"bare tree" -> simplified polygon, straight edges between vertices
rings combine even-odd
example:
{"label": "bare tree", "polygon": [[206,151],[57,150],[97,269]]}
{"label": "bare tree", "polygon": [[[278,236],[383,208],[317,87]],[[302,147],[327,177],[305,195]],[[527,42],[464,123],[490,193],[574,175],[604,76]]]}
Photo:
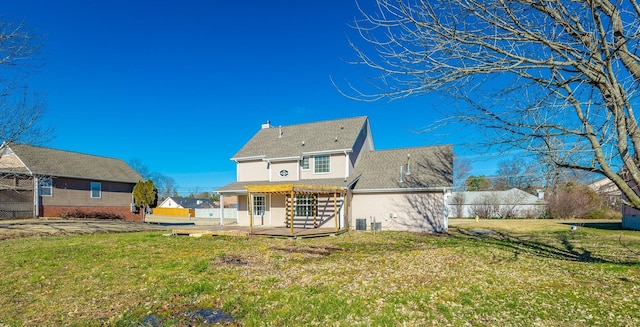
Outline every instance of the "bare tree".
{"label": "bare tree", "polygon": [[133,158],[128,161],[128,164],[145,180],[151,180],[157,190],[157,194],[159,198],[164,199],[173,195],[176,191],[177,187],[176,183],[174,179],[168,176],[161,173],[156,172],[152,172],[149,167],[144,164],[137,158]]}
{"label": "bare tree", "polygon": [[526,193],[520,192],[503,192],[499,199],[499,206],[497,212],[498,217],[506,219],[519,217],[523,217],[520,207],[523,206],[523,200],[525,199]]}
{"label": "bare tree", "polygon": [[464,192],[455,192],[452,197],[451,200],[451,208],[453,208],[455,213],[451,216],[460,218],[465,217],[465,212],[464,212],[466,201]]}
{"label": "bare tree", "polygon": [[488,192],[474,200],[475,202],[471,205],[470,209],[472,215],[482,219],[497,217],[499,212],[500,206],[500,198],[494,193],[490,193]]}
{"label": "bare tree", "polygon": [[24,83],[24,79],[38,64],[39,60],[36,56],[39,46],[36,39],[25,27],[22,23],[0,22],[0,143],[17,141],[25,143],[37,143],[45,140],[50,136],[51,130],[43,128],[39,124],[45,109],[45,105],[42,98],[39,94],[30,92]]}
{"label": "bare tree", "polygon": [[525,190],[533,186],[542,186],[539,170],[537,165],[522,158],[518,157],[514,157],[503,160],[498,163],[498,168],[496,172],[497,176],[492,183],[492,188],[495,190],[506,190],[514,188]]}
{"label": "bare tree", "polygon": [[[366,101],[388,98],[395,99],[437,91],[443,92],[460,100],[458,108],[446,113],[454,121],[472,124],[485,131],[491,143],[524,149],[546,157],[556,167],[582,170],[605,175],[617,185],[633,207],[640,208],[640,196],[633,191],[632,185],[640,185],[639,153],[640,131],[634,109],[636,104],[640,79],[640,4],[637,0],[619,0],[615,2],[604,0],[513,0],[376,0],[375,11],[368,12],[361,6],[362,19],[356,21],[355,27],[365,43],[351,42],[361,64],[373,69],[376,74],[368,82],[372,89],[340,88],[346,95]],[[623,167],[628,173],[628,180],[618,174]]]}
{"label": "bare tree", "polygon": [[454,189],[460,191],[464,186],[464,184],[472,169],[472,164],[470,160],[466,158],[461,158],[454,154],[453,159],[453,173]]}

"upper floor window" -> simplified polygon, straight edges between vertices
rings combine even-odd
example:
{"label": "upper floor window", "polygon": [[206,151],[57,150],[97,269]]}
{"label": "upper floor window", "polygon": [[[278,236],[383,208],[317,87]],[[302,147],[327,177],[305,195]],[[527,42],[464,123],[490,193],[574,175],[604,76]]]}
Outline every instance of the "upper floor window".
{"label": "upper floor window", "polygon": [[91,182],[91,198],[101,198],[101,183],[97,182]]}
{"label": "upper floor window", "polygon": [[330,171],[330,155],[321,155],[317,156],[314,156],[314,173],[329,173]]}
{"label": "upper floor window", "polygon": [[52,196],[53,189],[52,184],[52,179],[50,178],[44,178],[39,181],[39,190],[40,196]]}
{"label": "upper floor window", "polygon": [[304,170],[308,170],[309,168],[309,156],[303,156],[301,162],[301,168]]}

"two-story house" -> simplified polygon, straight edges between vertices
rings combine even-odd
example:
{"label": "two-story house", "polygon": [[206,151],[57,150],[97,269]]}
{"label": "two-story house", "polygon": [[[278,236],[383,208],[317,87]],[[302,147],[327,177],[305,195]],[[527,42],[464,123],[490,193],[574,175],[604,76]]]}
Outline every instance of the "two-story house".
{"label": "two-story house", "polygon": [[237,181],[217,189],[221,196],[238,196],[238,225],[261,226],[345,229],[358,223],[365,225],[376,219],[383,229],[423,231],[441,231],[446,229],[444,210],[444,196],[452,187],[452,146],[422,147],[375,151],[369,123],[367,116],[286,126],[273,126],[268,122],[231,158],[237,165]]}

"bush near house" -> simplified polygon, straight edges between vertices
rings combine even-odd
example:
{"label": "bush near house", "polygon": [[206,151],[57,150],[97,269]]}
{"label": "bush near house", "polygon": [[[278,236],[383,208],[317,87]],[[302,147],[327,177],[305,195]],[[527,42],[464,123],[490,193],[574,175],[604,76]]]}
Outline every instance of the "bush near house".
{"label": "bush near house", "polygon": [[125,217],[121,214],[117,213],[102,211],[87,211],[79,209],[74,209],[76,210],[62,212],[60,215],[61,218],[70,219],[70,218],[77,219],[101,219],[120,220],[124,220]]}
{"label": "bush near house", "polygon": [[550,218],[559,219],[587,218],[602,219],[620,219],[621,215],[619,211],[604,204],[598,193],[586,186],[570,182],[554,191],[550,192],[547,198],[548,214]]}

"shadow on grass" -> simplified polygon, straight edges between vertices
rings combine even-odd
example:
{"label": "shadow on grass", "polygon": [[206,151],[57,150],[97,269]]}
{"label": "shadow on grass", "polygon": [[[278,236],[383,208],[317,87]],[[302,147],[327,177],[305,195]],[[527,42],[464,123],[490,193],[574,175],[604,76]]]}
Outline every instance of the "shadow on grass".
{"label": "shadow on grass", "polygon": [[573,244],[567,234],[557,234],[552,238],[547,241],[539,239],[526,239],[526,238],[499,231],[493,231],[489,232],[485,231],[479,232],[471,229],[457,228],[453,228],[450,237],[472,240],[481,241],[485,244],[507,249],[513,252],[515,260],[521,254],[532,255],[547,258],[579,262],[596,263],[610,263],[626,265],[636,265],[640,264],[638,253],[626,248],[630,255],[625,255],[621,253],[607,257],[597,254],[586,248],[577,246]]}
{"label": "shadow on grass", "polygon": [[598,229],[605,230],[612,230],[616,231],[619,230],[623,230],[621,222],[604,222],[582,223],[575,223],[567,222],[562,224],[570,226],[573,225],[588,228]]}

